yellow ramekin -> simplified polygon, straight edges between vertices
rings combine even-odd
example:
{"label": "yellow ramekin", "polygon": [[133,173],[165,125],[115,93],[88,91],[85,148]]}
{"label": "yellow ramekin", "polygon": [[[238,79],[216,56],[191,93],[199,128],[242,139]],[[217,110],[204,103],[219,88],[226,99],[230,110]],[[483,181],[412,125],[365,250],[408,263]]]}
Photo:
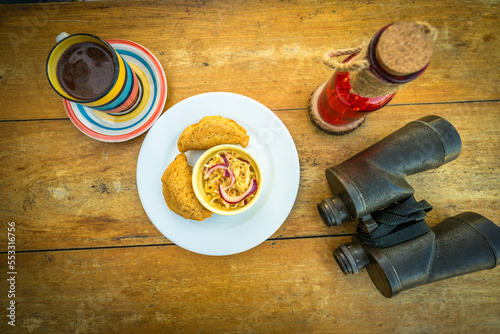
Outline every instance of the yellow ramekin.
{"label": "yellow ramekin", "polygon": [[[239,146],[233,145],[218,145],[204,152],[196,162],[193,168],[192,181],[194,192],[197,198],[204,207],[214,213],[221,215],[234,215],[239,214],[248,210],[256,203],[263,187],[262,184],[262,173],[259,165],[255,158],[244,149]],[[211,205],[207,199],[207,196],[204,190],[204,185],[205,181],[203,172],[206,164],[209,162],[212,157],[216,155],[220,151],[234,152],[243,156],[252,166],[256,174],[257,186],[258,187],[253,198],[244,206],[231,209],[224,209]]]}

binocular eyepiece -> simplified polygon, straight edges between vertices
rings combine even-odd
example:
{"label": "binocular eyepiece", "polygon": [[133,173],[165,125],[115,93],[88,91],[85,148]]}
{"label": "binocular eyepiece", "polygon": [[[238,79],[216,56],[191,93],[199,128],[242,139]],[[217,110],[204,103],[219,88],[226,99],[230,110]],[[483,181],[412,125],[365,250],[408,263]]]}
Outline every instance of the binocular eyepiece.
{"label": "binocular eyepiece", "polygon": [[386,297],[391,297],[405,290],[439,280],[495,267],[500,263],[500,228],[490,220],[478,214],[469,212],[445,219],[431,229],[424,220],[426,213],[433,208],[425,201],[416,202],[413,196],[414,190],[405,180],[406,176],[437,168],[457,158],[461,150],[461,139],[455,128],[446,119],[436,116],[427,116],[410,123],[339,165],[328,168],[325,175],[334,196],[324,199],[318,206],[319,214],[327,226],[337,226],[345,222],[358,221],[357,234],[350,243],[339,246],[334,252],[335,260],[345,274],[355,274],[366,268],[377,289]]}

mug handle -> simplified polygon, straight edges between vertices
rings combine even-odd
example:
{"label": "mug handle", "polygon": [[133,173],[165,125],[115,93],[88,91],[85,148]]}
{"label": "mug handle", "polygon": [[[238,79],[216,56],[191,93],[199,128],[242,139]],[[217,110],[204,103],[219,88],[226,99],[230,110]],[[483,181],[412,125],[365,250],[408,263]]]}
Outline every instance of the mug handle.
{"label": "mug handle", "polygon": [[70,36],[69,34],[65,32],[61,32],[56,38],[56,42],[58,43],[64,39]]}

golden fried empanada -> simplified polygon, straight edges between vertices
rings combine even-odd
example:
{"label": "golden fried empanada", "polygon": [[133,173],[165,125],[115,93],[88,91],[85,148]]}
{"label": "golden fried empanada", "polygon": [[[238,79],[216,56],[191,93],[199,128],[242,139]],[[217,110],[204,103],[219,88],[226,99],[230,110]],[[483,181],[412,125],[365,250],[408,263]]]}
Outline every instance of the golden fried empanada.
{"label": "golden fried empanada", "polygon": [[243,147],[248,146],[249,138],[245,129],[232,120],[219,116],[207,116],[202,118],[199,123],[188,126],[179,137],[177,145],[180,152],[185,152],[189,150],[205,150],[218,145],[225,144],[239,144]]}
{"label": "golden fried empanada", "polygon": [[187,162],[186,154],[180,153],[175,159],[166,169],[161,179],[163,189],[163,193],[166,203],[170,210],[183,217],[189,219],[201,221],[211,216],[212,212],[203,207],[202,205],[195,196],[192,184],[192,168]]}

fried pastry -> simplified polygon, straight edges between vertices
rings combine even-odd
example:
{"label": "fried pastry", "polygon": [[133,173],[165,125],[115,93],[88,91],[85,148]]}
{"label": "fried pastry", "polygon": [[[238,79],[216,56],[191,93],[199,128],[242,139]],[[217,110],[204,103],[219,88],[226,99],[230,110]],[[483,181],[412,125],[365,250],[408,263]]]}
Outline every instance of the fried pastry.
{"label": "fried pastry", "polygon": [[234,121],[230,119],[219,116],[207,116],[202,118],[199,123],[188,126],[179,137],[177,145],[180,152],[186,152],[190,150],[205,150],[218,145],[225,144],[240,144],[243,148],[248,145],[249,139],[246,130]]}
{"label": "fried pastry", "polygon": [[161,178],[164,198],[169,209],[179,215],[185,218],[200,221],[210,217],[213,213],[202,206],[202,205],[195,196],[192,184],[192,167],[188,164],[187,159],[185,154],[181,153],[175,159],[167,168]]}

